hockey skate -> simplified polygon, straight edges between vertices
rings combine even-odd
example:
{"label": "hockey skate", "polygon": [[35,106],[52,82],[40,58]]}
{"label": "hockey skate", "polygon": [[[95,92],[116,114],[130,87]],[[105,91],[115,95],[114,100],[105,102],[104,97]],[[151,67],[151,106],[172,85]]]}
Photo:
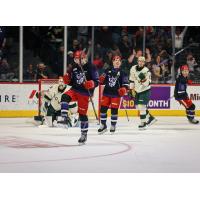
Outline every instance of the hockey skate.
{"label": "hockey skate", "polygon": [[87,132],[83,132],[82,131],[81,136],[78,141],[79,144],[82,145],[80,144],[85,144],[85,143],[87,140]]}
{"label": "hockey skate", "polygon": [[138,126],[139,130],[146,130],[147,129],[147,125],[146,122],[143,122]]}
{"label": "hockey skate", "polygon": [[150,116],[148,121],[146,123],[147,126],[150,126],[156,122],[157,120],[155,117],[151,116]]}
{"label": "hockey skate", "polygon": [[107,132],[107,126],[103,124],[101,124],[99,130],[98,128],[98,133],[99,135],[104,133]]}
{"label": "hockey skate", "polygon": [[116,130],[116,126],[112,125],[111,125],[110,129],[110,133],[113,134],[114,134]]}
{"label": "hockey skate", "polygon": [[69,117],[58,117],[58,119],[57,123],[58,127],[69,128],[67,127],[72,127],[71,121]]}
{"label": "hockey skate", "polygon": [[45,124],[44,123],[44,119],[45,121],[44,116],[38,115],[40,116],[34,116],[34,119],[33,124],[37,126]]}
{"label": "hockey skate", "polygon": [[199,121],[193,118],[194,119],[188,119],[188,121],[192,124],[198,124],[199,122]]}

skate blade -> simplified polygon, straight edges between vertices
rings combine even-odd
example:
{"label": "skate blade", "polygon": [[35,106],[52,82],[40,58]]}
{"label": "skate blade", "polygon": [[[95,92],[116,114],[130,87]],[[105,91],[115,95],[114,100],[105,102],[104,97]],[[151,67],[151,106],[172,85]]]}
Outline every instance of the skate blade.
{"label": "skate blade", "polygon": [[142,131],[142,130],[146,130],[147,128],[148,127],[145,127],[141,128],[137,128]]}
{"label": "skate blade", "polygon": [[79,146],[82,146],[86,144],[86,142],[78,142]]}
{"label": "skate blade", "polygon": [[98,135],[101,135],[108,131],[109,130],[105,129],[101,132],[98,132]]}
{"label": "skate blade", "polygon": [[112,135],[116,133],[116,131],[110,131],[111,136]]}
{"label": "skate blade", "polygon": [[190,124],[199,124],[199,121],[195,122],[193,122],[189,121]]}
{"label": "skate blade", "polygon": [[49,128],[49,126],[45,124],[41,125],[39,125],[38,128]]}
{"label": "skate blade", "polygon": [[155,119],[154,120],[153,119],[151,123],[147,125],[148,127],[152,125],[159,120]]}

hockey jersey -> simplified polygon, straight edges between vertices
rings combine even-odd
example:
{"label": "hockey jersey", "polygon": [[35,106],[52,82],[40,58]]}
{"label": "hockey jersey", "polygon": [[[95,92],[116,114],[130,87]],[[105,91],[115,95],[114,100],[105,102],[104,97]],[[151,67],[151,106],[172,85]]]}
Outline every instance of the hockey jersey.
{"label": "hockey jersey", "polygon": [[126,87],[128,90],[128,77],[125,73],[121,68],[116,68],[113,67],[106,69],[104,73],[103,72],[103,76],[105,76],[105,79],[103,85],[105,85],[103,93],[104,96],[115,97],[120,97],[118,93],[118,89],[122,87]]}
{"label": "hockey jersey", "polygon": [[63,90],[59,90],[59,86],[60,85],[56,84],[52,86],[45,92],[44,97],[46,102],[50,103],[55,110],[58,111],[61,109],[61,98],[62,94],[68,90],[70,88],[64,87]]}
{"label": "hockey jersey", "polygon": [[[142,92],[150,89],[151,87],[151,73],[147,67],[140,68],[138,65],[133,65],[130,71],[129,81],[130,79],[130,89],[136,89],[134,90],[138,93],[140,93]],[[146,78],[142,79],[140,78],[141,74],[142,75]]]}
{"label": "hockey jersey", "polygon": [[183,76],[183,75],[180,74],[176,80],[174,94],[175,99],[177,100],[181,100],[188,99],[188,95],[186,89],[187,91],[187,86],[188,78]]}
{"label": "hockey jersey", "polygon": [[[74,63],[70,71],[71,72],[67,72],[71,75],[71,81],[69,85],[72,86],[71,89],[76,91],[77,92],[87,96],[89,96],[89,93],[87,89],[86,90],[83,84],[85,82],[85,78],[87,81],[92,80],[93,80],[95,84],[95,87],[97,87],[99,82],[99,76],[95,66],[88,63],[82,66],[82,69],[81,68],[79,65]],[[93,95],[94,89],[90,89],[90,94]],[[84,71],[84,73],[82,72]],[[83,69],[83,71],[82,70]]]}

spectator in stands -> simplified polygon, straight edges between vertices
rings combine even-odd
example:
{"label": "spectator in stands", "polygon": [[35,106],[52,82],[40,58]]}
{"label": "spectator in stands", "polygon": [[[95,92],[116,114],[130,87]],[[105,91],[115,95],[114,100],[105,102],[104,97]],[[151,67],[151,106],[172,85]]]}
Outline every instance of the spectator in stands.
{"label": "spectator in stands", "polygon": [[143,34],[144,30],[143,27],[139,27],[135,34],[134,40],[135,38],[135,44],[136,48],[140,48],[140,50],[143,46]]}
{"label": "spectator in stands", "polygon": [[143,53],[141,49],[137,49],[135,52],[135,49],[133,49],[132,54],[129,56],[128,61],[129,65],[131,65],[132,66],[137,64],[138,62],[138,58],[143,55]]}
{"label": "spectator in stands", "polygon": [[105,69],[111,66],[112,66],[112,59],[113,55],[112,50],[108,50],[105,57],[104,61],[104,65],[103,68]]}
{"label": "spectator in stands", "polygon": [[5,47],[6,41],[6,31],[5,27],[1,26],[0,27],[0,50],[1,50]]}
{"label": "spectator in stands", "polygon": [[195,59],[196,58],[194,58],[192,53],[189,53],[187,56],[187,64],[189,68],[190,73],[194,73],[195,69],[198,65]]}
{"label": "spectator in stands", "polygon": [[67,63],[69,64],[73,63],[74,58],[73,54],[74,55],[73,51],[68,51],[67,56]]}
{"label": "spectator in stands", "polygon": [[165,58],[164,61],[161,55],[162,54],[158,54],[156,58],[154,64],[149,68],[152,73],[152,83],[169,83],[169,82],[171,78],[170,73],[169,64]]}
{"label": "spectator in stands", "polygon": [[160,67],[156,66],[158,65],[153,65],[152,68],[151,72],[152,74],[151,75],[152,83],[157,84],[158,84],[161,77]]}
{"label": "spectator in stands", "polygon": [[8,63],[6,58],[4,58],[0,60],[0,79],[3,81],[12,81],[13,77],[14,79],[15,74],[13,73],[11,68],[9,64]]}
{"label": "spectator in stands", "polygon": [[86,46],[86,45],[88,41],[88,33],[89,27],[87,26],[79,26],[77,32],[77,38],[80,43],[84,45],[82,46]]}
{"label": "spectator in stands", "polygon": [[[143,53],[141,49],[137,49],[136,52],[134,48],[132,51],[132,52],[128,58],[128,60],[127,58],[125,64],[123,60],[122,65],[123,67],[124,65],[124,64],[128,66],[125,66],[126,70],[127,70],[127,73],[129,73],[128,71],[130,71],[130,69],[133,65],[137,65],[138,63],[138,58],[141,56],[143,56]],[[151,53],[149,49],[150,48],[146,48],[145,52],[146,64],[149,65],[147,64],[151,63]]]}
{"label": "spectator in stands", "polygon": [[46,79],[50,78],[50,71],[44,63],[40,62],[37,66],[35,78],[37,80],[42,79]]}
{"label": "spectator in stands", "polygon": [[102,60],[102,59],[99,54],[96,54],[94,57],[93,63],[97,68],[99,72],[100,75],[104,64]]}
{"label": "spectator in stands", "polygon": [[77,39],[73,39],[72,43],[69,47],[69,50],[73,52],[77,52],[75,51],[80,50],[79,44],[80,45],[78,40]]}
{"label": "spectator in stands", "polygon": [[121,52],[123,60],[124,59],[128,59],[128,58],[131,53],[131,49],[132,49],[131,45],[128,40],[128,36],[129,35],[125,34],[122,36],[122,40],[119,45],[120,52]]}
{"label": "spectator in stands", "polygon": [[108,26],[104,26],[102,27],[101,27],[97,30],[96,31],[95,35],[96,43],[101,49],[103,56],[103,57],[105,56],[107,51],[111,48],[113,43],[112,40],[112,34],[111,30]]}
{"label": "spectator in stands", "polygon": [[112,29],[112,39],[113,43],[114,43],[118,45],[120,41],[121,33],[121,27],[119,26],[114,26],[110,28]]}
{"label": "spectator in stands", "polygon": [[50,42],[56,43],[60,43],[63,42],[63,27],[59,27],[55,26],[56,27],[49,27],[49,30],[47,34],[49,38]]}
{"label": "spectator in stands", "polygon": [[183,48],[183,43],[184,37],[188,27],[186,25],[183,30],[182,32],[180,28],[181,27],[176,27],[175,34],[175,46],[176,50],[179,50]]}
{"label": "spectator in stands", "polygon": [[24,74],[24,79],[26,80],[35,81],[36,74],[36,70],[34,68],[33,64],[29,64]]}
{"label": "spectator in stands", "polygon": [[160,83],[171,83],[171,74],[170,70],[169,65],[168,63],[161,65],[161,76]]}
{"label": "spectator in stands", "polygon": [[196,61],[196,60],[192,53],[189,53],[187,56],[187,62],[186,62],[189,68],[190,74],[190,79],[194,81],[194,82],[197,81],[197,83],[200,79],[200,67]]}
{"label": "spectator in stands", "polygon": [[152,83],[159,83],[160,78],[162,77],[161,72],[161,67],[160,62],[161,64],[160,56],[158,55],[155,60],[155,63],[151,66],[150,70],[152,74],[151,73]]}
{"label": "spectator in stands", "polygon": [[53,73],[54,73],[59,76],[62,76],[63,74],[63,66],[64,50],[64,46],[65,45],[61,44],[56,52],[54,56],[55,58],[54,57],[54,62],[51,69],[52,69]]}
{"label": "spectator in stands", "polygon": [[6,43],[6,31],[5,27],[1,26],[0,27],[0,57],[1,59],[4,55],[4,50]]}
{"label": "spectator in stands", "polygon": [[115,55],[120,55],[122,57],[121,51],[120,50],[118,46],[116,45],[118,44],[113,43],[112,49],[111,50],[114,56]]}

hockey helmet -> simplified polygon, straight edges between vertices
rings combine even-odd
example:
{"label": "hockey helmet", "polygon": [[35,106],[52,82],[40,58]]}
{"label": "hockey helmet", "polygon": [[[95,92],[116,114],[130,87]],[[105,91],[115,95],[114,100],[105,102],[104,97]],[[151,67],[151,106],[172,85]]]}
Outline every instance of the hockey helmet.
{"label": "hockey helmet", "polygon": [[80,50],[76,51],[74,54],[74,58],[80,59],[81,58],[85,58],[86,56],[85,52]]}
{"label": "hockey helmet", "polygon": [[186,65],[184,65],[180,67],[180,71],[187,70],[189,71],[189,67]]}

